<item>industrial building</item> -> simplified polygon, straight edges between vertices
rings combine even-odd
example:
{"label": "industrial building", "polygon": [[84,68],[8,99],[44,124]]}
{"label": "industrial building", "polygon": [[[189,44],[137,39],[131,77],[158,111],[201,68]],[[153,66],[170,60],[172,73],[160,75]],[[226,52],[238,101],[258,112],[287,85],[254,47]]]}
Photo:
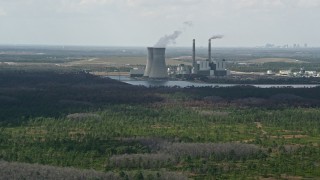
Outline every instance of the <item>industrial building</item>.
{"label": "industrial building", "polygon": [[279,73],[279,75],[284,76],[291,76],[292,75],[292,71],[290,70],[280,70]]}
{"label": "industrial building", "polygon": [[143,77],[145,70],[145,68],[140,67],[136,67],[130,70],[130,77]]}
{"label": "industrial building", "polygon": [[[181,65],[178,65],[175,72],[177,72],[174,74],[181,75],[186,75],[191,74],[191,71],[190,66],[188,66],[184,64],[179,64]],[[168,70],[170,70],[169,68]]]}
{"label": "industrial building", "polygon": [[306,78],[311,77],[320,77],[320,74],[316,71],[307,71],[303,68],[300,68],[300,71],[293,72],[292,70],[280,70],[279,73],[274,73],[272,70],[268,70],[266,74],[267,75],[277,76],[292,77],[308,77]]}
{"label": "industrial building", "polygon": [[209,39],[208,48],[208,59],[205,61],[196,61],[195,42],[195,38],[193,41],[193,56],[192,54],[193,59],[193,63],[192,74],[202,75],[207,76],[226,76],[230,74],[226,67],[226,61],[225,59],[219,60],[214,61],[212,57],[211,46],[211,39]]}
{"label": "industrial building", "polygon": [[[192,67],[182,64],[179,65],[174,69],[166,67],[165,58],[165,54],[166,48],[151,47],[147,47],[148,51],[147,64],[143,74],[144,77],[149,78],[153,78],[158,79],[167,78],[171,75],[191,75],[208,76],[212,77],[219,76],[226,76],[230,74],[226,67],[226,61],[225,59],[213,61],[211,53],[211,39],[209,39],[208,50],[208,59],[204,61],[196,61],[196,53],[195,38],[193,41],[192,63]],[[130,76],[133,77],[142,76],[142,72],[143,70],[135,68],[130,71]]]}

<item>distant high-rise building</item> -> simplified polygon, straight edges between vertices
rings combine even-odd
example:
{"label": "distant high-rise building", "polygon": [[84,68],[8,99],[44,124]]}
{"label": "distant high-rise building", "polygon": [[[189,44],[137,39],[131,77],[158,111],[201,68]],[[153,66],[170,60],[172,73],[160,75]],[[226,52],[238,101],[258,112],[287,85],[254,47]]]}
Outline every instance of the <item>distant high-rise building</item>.
{"label": "distant high-rise building", "polygon": [[308,44],[306,42],[304,45],[305,48],[308,48]]}
{"label": "distant high-rise building", "polygon": [[276,46],[274,44],[268,43],[265,45],[265,48],[274,48]]}

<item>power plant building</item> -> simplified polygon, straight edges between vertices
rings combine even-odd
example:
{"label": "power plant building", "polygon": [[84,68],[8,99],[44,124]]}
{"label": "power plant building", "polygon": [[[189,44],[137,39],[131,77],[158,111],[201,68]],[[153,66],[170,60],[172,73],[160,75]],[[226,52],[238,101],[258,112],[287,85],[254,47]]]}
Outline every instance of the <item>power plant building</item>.
{"label": "power plant building", "polygon": [[130,70],[130,77],[142,77],[144,74],[145,69],[141,67],[136,67]]}
{"label": "power plant building", "polygon": [[211,39],[209,39],[208,48],[208,59],[205,61],[196,61],[195,58],[195,40],[193,40],[193,64],[192,73],[194,74],[206,76],[225,76],[229,75],[229,71],[226,68],[226,63],[225,59],[221,60],[218,60],[214,62],[212,58],[211,45]]}
{"label": "power plant building", "polygon": [[165,54],[166,48],[151,47],[147,47],[148,51],[147,64],[143,76],[149,78],[154,78],[159,79],[164,78],[168,78],[169,74],[173,75],[175,74],[180,75],[184,75],[191,74],[203,76],[226,76],[230,73],[226,68],[226,62],[224,59],[222,60],[213,61],[211,51],[211,39],[209,40],[208,49],[208,59],[205,61],[196,61],[196,56],[195,39],[193,40],[192,57],[192,69],[182,63],[174,69],[166,67],[165,58]]}
{"label": "power plant building", "polygon": [[187,75],[191,73],[191,71],[189,67],[190,66],[188,66],[184,64],[181,64],[177,66],[176,73],[178,75]]}

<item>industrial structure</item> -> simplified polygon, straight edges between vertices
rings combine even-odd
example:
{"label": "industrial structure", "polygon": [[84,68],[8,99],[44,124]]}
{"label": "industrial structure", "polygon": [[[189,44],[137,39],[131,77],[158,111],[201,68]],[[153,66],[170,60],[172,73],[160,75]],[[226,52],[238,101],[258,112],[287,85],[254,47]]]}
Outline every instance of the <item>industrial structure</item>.
{"label": "industrial structure", "polygon": [[165,48],[148,47],[148,52],[147,65],[144,73],[144,77],[155,78],[167,78],[168,76],[165,60]]}
{"label": "industrial structure", "polygon": [[141,68],[135,68],[130,71],[130,77],[137,77],[142,76],[142,72],[144,71],[143,76],[147,78],[161,79],[166,78],[172,75],[184,75],[207,76],[212,77],[221,76],[225,76],[229,75],[229,71],[226,68],[226,61],[223,59],[214,61],[212,57],[211,48],[211,39],[209,39],[208,48],[208,58],[204,61],[196,61],[196,42],[193,38],[192,57],[192,66],[184,65],[186,64],[181,64],[173,68],[171,67],[167,68],[165,60],[165,54],[166,48],[151,47],[147,47],[148,51],[147,64],[145,70]]}
{"label": "industrial structure", "polygon": [[[191,71],[190,66],[188,66],[184,64],[179,64],[176,69],[175,72],[176,72],[175,74],[179,75],[187,75],[191,74]],[[168,72],[169,74],[173,74],[172,72],[170,68],[169,67]]]}
{"label": "industrial structure", "polygon": [[143,67],[134,67],[134,68],[130,70],[130,77],[142,77],[144,74],[145,68]]}
{"label": "industrial structure", "polygon": [[211,40],[212,39],[209,39],[208,46],[208,59],[205,61],[196,61],[195,48],[195,38],[193,41],[193,56],[192,54],[193,59],[193,63],[192,74],[202,75],[207,76],[225,76],[229,75],[229,71],[226,68],[226,63],[225,59],[221,60],[218,60],[214,61],[212,57]]}

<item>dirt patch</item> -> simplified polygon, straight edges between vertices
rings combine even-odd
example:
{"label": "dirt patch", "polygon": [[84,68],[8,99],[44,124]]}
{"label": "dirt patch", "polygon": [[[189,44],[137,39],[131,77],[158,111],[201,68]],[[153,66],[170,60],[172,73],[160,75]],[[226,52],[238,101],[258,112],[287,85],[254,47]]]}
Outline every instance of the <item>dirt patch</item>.
{"label": "dirt patch", "polygon": [[[305,135],[301,135],[297,134],[299,135],[285,135],[279,136],[280,139],[281,138],[287,139],[300,138],[305,138],[309,136]],[[279,137],[278,136],[269,136],[272,138],[278,138]]]}
{"label": "dirt patch", "polygon": [[161,125],[159,124],[155,124],[157,125],[152,125],[151,128],[156,129],[168,129],[173,127]]}
{"label": "dirt patch", "polygon": [[284,135],[282,136],[286,139],[299,138],[304,138],[309,136],[306,135]]}
{"label": "dirt patch", "polygon": [[204,111],[199,111],[197,112],[201,115],[208,116],[221,116],[219,117],[223,116],[224,117],[229,115],[229,112],[220,111],[216,111],[202,110]]}
{"label": "dirt patch", "polygon": [[285,130],[278,130],[278,132],[291,133],[302,133],[304,131],[299,131]]}
{"label": "dirt patch", "polygon": [[31,135],[43,135],[47,134],[47,130],[40,129],[30,128],[28,130],[27,128],[26,134]]}
{"label": "dirt patch", "polygon": [[77,113],[73,114],[69,114],[67,117],[68,119],[73,120],[86,120],[90,119],[97,120],[101,120],[101,116],[97,114],[91,113]]}
{"label": "dirt patch", "polygon": [[[300,176],[293,176],[282,174],[281,177],[281,179],[296,180],[300,180],[304,178]],[[276,180],[280,178],[271,177],[269,177],[263,178],[265,177],[260,177],[257,179],[262,180]],[[272,176],[271,174],[270,176]]]}
{"label": "dirt patch", "polygon": [[295,180],[300,180],[304,178],[300,176],[295,176],[285,175],[281,175],[282,178],[286,179]]}
{"label": "dirt patch", "polygon": [[264,129],[263,131],[263,126],[261,122],[255,122],[256,126],[256,128],[260,129],[263,135],[266,135],[267,133]]}
{"label": "dirt patch", "polygon": [[234,142],[236,143],[250,143],[254,141],[254,139],[244,139],[246,140],[236,141]]}
{"label": "dirt patch", "polygon": [[260,64],[273,62],[277,62],[292,63],[307,63],[307,62],[295,59],[285,58],[259,58],[261,59],[256,59],[245,61],[248,63],[255,63]]}
{"label": "dirt patch", "polygon": [[[67,63],[62,64],[62,66],[86,66],[90,65],[107,66],[121,66],[140,65],[146,65],[147,61],[147,57],[145,56],[137,57],[131,56],[133,57],[118,57],[98,58],[84,59],[77,61],[75,61]],[[181,59],[177,59],[173,58],[175,59],[166,59],[166,64],[169,65],[177,65],[182,64],[191,65],[191,60],[190,62],[186,62]]]}
{"label": "dirt patch", "polygon": [[70,131],[68,132],[70,133],[68,133],[71,138],[75,138],[80,136],[84,136],[88,133],[83,129],[74,129]]}
{"label": "dirt patch", "polygon": [[262,124],[259,122],[255,122],[257,128],[259,129],[263,128]]}

